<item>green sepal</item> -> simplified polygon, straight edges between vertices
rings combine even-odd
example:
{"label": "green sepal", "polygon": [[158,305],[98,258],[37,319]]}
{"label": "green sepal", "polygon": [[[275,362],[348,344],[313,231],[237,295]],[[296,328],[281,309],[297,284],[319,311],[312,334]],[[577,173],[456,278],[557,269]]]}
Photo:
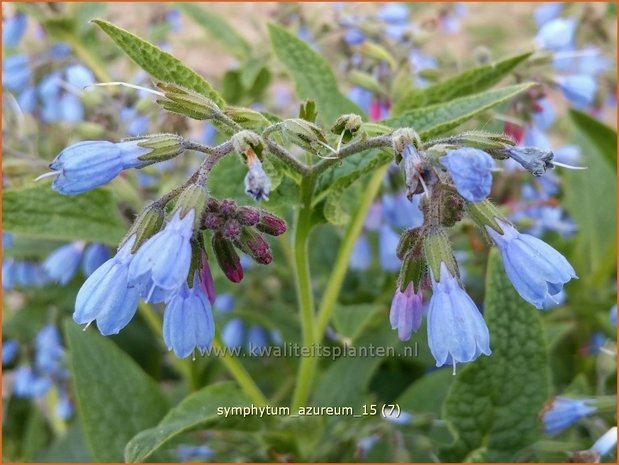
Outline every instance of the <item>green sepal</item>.
{"label": "green sepal", "polygon": [[334,124],[331,129],[331,133],[342,136],[342,142],[347,143],[351,141],[353,137],[357,134],[363,123],[362,119],[359,115],[353,114],[346,114],[348,115],[343,115],[337,118]]}
{"label": "green sepal", "polygon": [[200,94],[173,84],[159,82],[155,85],[164,92],[164,97],[156,100],[166,110],[187,116],[193,119],[202,120],[212,119],[217,115],[222,113],[220,108],[210,99]]}
{"label": "green sepal", "polygon": [[119,249],[131,236],[136,235],[135,241],[132,247],[132,253],[135,253],[144,242],[160,231],[163,224],[165,214],[163,207],[156,204],[151,204],[143,209],[142,211],[136,219],[126,235],[120,243]]}
{"label": "green sepal", "polygon": [[433,277],[436,282],[440,282],[440,275],[441,263],[445,263],[447,269],[453,277],[459,277],[459,272],[457,264],[455,260],[449,240],[443,228],[437,226],[429,229],[424,239],[423,246],[423,251],[426,263],[432,272]]}
{"label": "green sepal", "polygon": [[176,203],[175,210],[176,211],[180,210],[180,219],[187,215],[193,208],[194,212],[194,229],[199,229],[206,206],[208,198],[208,192],[205,187],[195,184],[191,184],[180,194]]}
{"label": "green sepal", "polygon": [[185,151],[184,140],[181,136],[174,134],[158,134],[150,136],[146,138],[135,138],[138,140],[142,140],[137,145],[141,147],[151,149],[151,150],[148,154],[138,157],[139,160],[155,163],[165,161],[173,158],[179,155]]}
{"label": "green sepal", "polygon": [[497,219],[507,223],[510,223],[500,212],[496,206],[490,200],[484,200],[480,202],[466,202],[466,211],[473,221],[485,232],[485,226],[488,226],[492,228],[500,234],[503,234],[504,232],[497,222]]}

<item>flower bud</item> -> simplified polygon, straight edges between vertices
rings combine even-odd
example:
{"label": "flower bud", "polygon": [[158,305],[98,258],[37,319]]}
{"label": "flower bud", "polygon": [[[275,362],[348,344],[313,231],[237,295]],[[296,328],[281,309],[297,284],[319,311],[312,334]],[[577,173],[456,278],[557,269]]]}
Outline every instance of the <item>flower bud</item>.
{"label": "flower bud", "polygon": [[355,114],[346,114],[348,115],[343,115],[337,118],[331,130],[332,134],[341,135],[343,143],[348,143],[357,133],[361,127],[363,122],[360,116]]}
{"label": "flower bud", "polygon": [[554,155],[552,151],[542,149],[535,147],[523,147],[507,146],[507,145],[495,152],[503,158],[511,158],[517,162],[532,174],[535,176],[540,176],[544,174],[547,169],[553,167],[552,160]]}
{"label": "flower bud", "polygon": [[326,144],[327,141],[323,130],[314,124],[299,118],[284,120],[282,124],[284,130],[293,143],[309,151],[319,151],[321,147],[319,142]]}
{"label": "flower bud", "polygon": [[[405,174],[405,181],[407,188],[407,196],[410,201],[413,195],[424,192],[424,183],[426,187],[432,186],[439,181],[430,163],[427,158],[422,156],[417,150],[414,145],[405,145],[401,153]],[[394,141],[394,148],[398,144]]]}
{"label": "flower bud", "polygon": [[240,259],[231,241],[225,238],[221,232],[215,232],[212,239],[212,246],[219,266],[227,278],[232,282],[237,283],[241,281],[243,277],[243,269],[240,262]]}
{"label": "flower bud", "polygon": [[219,208],[219,212],[222,216],[226,218],[232,218],[235,214],[237,209],[237,205],[235,201],[231,199],[225,199],[220,202]]}
{"label": "flower bud", "polygon": [[458,277],[459,275],[458,267],[452,252],[451,246],[447,235],[441,227],[435,227],[430,229],[424,238],[423,247],[423,252],[425,260],[431,270],[435,280],[439,283],[441,276],[441,264],[444,263],[451,276]]}
{"label": "flower bud", "polygon": [[148,154],[138,157],[140,160],[147,161],[154,163],[172,159],[185,151],[184,142],[183,138],[175,134],[159,134],[146,137],[131,139],[138,141],[137,146],[152,149]]}
{"label": "flower bud", "polygon": [[214,118],[216,115],[221,114],[221,110],[213,101],[202,95],[180,87],[174,84],[160,82],[156,84],[158,88],[162,90],[164,94],[164,98],[156,100],[163,108],[171,112],[177,113],[198,120],[205,120]]}
{"label": "flower bud", "polygon": [[135,241],[131,249],[132,253],[135,253],[144,242],[160,230],[164,220],[164,211],[162,207],[153,204],[144,208],[140,214],[136,219],[125,237],[120,243],[119,249],[123,246],[128,239],[135,235]]}
{"label": "flower bud", "polygon": [[249,228],[242,228],[240,236],[235,242],[235,245],[242,251],[253,258],[258,263],[268,265],[272,260],[272,254],[268,243],[264,240],[260,234],[253,231]]}
{"label": "flower bud", "polygon": [[209,197],[207,201],[205,209],[207,210],[205,211],[211,212],[218,213],[220,208],[220,204],[218,200],[213,197]]}
{"label": "flower bud", "polygon": [[260,220],[256,226],[259,231],[263,232],[272,236],[278,236],[286,232],[287,228],[286,222],[282,219],[264,210],[260,211]]}
{"label": "flower bud", "polygon": [[379,61],[383,61],[389,64],[389,68],[393,69],[397,68],[395,58],[385,48],[373,42],[366,41],[358,48],[361,54]]}
{"label": "flower bud", "polygon": [[256,209],[251,207],[242,206],[237,209],[236,213],[236,217],[241,224],[245,226],[253,226],[257,224],[260,220],[261,216],[260,211]]}
{"label": "flower bud", "polygon": [[196,184],[192,184],[185,188],[179,196],[176,205],[175,210],[180,209],[180,219],[185,217],[189,211],[194,210],[195,213],[194,218],[194,228],[199,229],[205,209],[208,198],[208,193],[205,187]]}
{"label": "flower bud", "polygon": [[230,106],[223,109],[223,113],[231,119],[243,127],[254,129],[262,129],[270,124],[269,120],[259,112],[248,108]]}
{"label": "flower bud", "polygon": [[222,231],[225,237],[232,240],[238,239],[241,231],[241,226],[237,220],[233,219],[228,219],[223,226]]}
{"label": "flower bud", "polygon": [[219,214],[207,211],[204,216],[203,223],[204,227],[209,230],[218,230],[224,225],[224,220]]}
{"label": "flower bud", "polygon": [[199,270],[200,285],[204,293],[207,297],[211,305],[213,305],[215,301],[216,295],[212,274],[209,266],[208,261],[206,254],[203,251],[201,254],[201,264]]}

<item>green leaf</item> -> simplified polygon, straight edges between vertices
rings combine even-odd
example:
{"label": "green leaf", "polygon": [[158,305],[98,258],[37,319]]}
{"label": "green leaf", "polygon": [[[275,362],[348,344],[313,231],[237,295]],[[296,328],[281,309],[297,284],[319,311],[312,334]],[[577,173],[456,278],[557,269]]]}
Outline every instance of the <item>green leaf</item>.
{"label": "green leaf", "polygon": [[528,52],[493,63],[471,69],[424,89],[412,89],[400,100],[393,105],[392,115],[398,115],[409,110],[443,102],[447,102],[456,98],[481,92],[491,87],[499,82],[521,63],[531,56],[532,52]]}
{"label": "green leaf", "polygon": [[581,111],[574,109],[570,109],[569,113],[572,120],[588,141],[595,146],[600,153],[613,168],[617,169],[617,132],[613,129],[587,114]]}
{"label": "green leaf", "polygon": [[224,422],[229,428],[232,424],[236,429],[247,430],[255,429],[257,422],[250,417],[234,416],[226,418],[220,414],[219,408],[251,406],[251,401],[232,383],[221,383],[219,384],[211,385],[191,394],[180,402],[177,406],[171,409],[157,425],[138,434],[127,444],[125,451],[125,461],[130,462],[142,462],[168,441],[181,433],[197,427],[206,428],[220,425]]}
{"label": "green leaf", "polygon": [[384,120],[380,123],[394,128],[403,127],[410,127],[416,130],[424,140],[437,136],[458,126],[468,120],[508,100],[532,87],[535,83],[522,83],[455,99],[445,103],[440,103],[408,111],[398,116]]}
{"label": "green leaf", "polygon": [[300,99],[311,99],[315,101],[318,109],[318,118],[326,125],[332,124],[339,115],[349,113],[353,113],[364,116],[363,111],[348,99],[339,91],[336,79],[330,66],[321,56],[302,40],[279,26],[269,23],[269,31],[271,43],[277,57],[284,66],[296,85],[297,93]]}
{"label": "green leaf", "polygon": [[[575,140],[580,146],[582,153],[582,164],[588,169],[575,171],[562,170],[564,198],[562,204],[570,216],[578,226],[574,249],[569,258],[583,282],[574,283],[578,286],[583,285],[588,291],[593,287],[604,287],[611,273],[616,267],[616,233],[617,229],[616,210],[616,132],[606,127],[584,115],[579,113]],[[578,113],[571,113],[572,117]]]}
{"label": "green leaf", "polygon": [[549,393],[549,373],[543,331],[538,311],[519,297],[503,270],[501,259],[497,251],[493,250],[490,254],[486,280],[485,315],[490,335],[492,353],[489,357],[484,356],[459,370],[443,408],[443,415],[456,439],[452,445],[443,449],[440,456],[443,461],[454,462],[474,460],[492,462],[516,461],[516,453],[534,443],[539,436],[540,423],[538,415]]}
{"label": "green leaf", "polygon": [[245,39],[221,17],[193,3],[178,3],[174,6],[190,17],[210,35],[212,39],[219,41],[231,52],[241,59],[247,57],[251,51],[251,47]]}
{"label": "green leaf", "polygon": [[70,241],[79,240],[101,242],[116,246],[126,232],[126,228],[121,219],[111,192],[104,189],[98,189],[75,196],[64,196],[52,191],[49,185],[42,184],[17,190],[8,190],[3,193],[3,231],[32,237]]}
{"label": "green leaf", "polygon": [[35,458],[35,462],[67,463],[74,462],[89,463],[93,461],[87,449],[80,424],[74,421],[71,424],[64,435],[55,440],[47,450],[39,453]]}
{"label": "green leaf", "polygon": [[202,76],[186,66],[179,60],[170,54],[161,50],[157,47],[127,31],[101,19],[95,19],[91,21],[98,25],[135,63],[155,78],[159,80],[181,86],[199,93],[209,98],[221,107],[225,103],[223,99]]}
{"label": "green leaf", "polygon": [[430,412],[439,415],[444,401],[451,385],[456,376],[453,376],[452,371],[448,368],[443,368],[424,375],[424,376],[410,385],[399,397],[396,402],[404,411],[422,412]]}
{"label": "green leaf", "polygon": [[104,462],[120,462],[124,460],[124,450],[128,441],[139,432],[155,425],[167,411],[166,400],[155,381],[144,373],[134,361],[111,341],[95,333],[93,329],[84,331],[72,321],[66,321],[64,328],[70,354],[69,358],[78,410],[86,440],[96,460]]}
{"label": "green leaf", "polygon": [[[499,104],[530,88],[533,84],[525,83],[460,98],[451,101],[409,111],[398,117],[387,119],[381,123],[393,128],[404,127],[412,127],[419,133],[423,140],[427,140],[453,129],[461,124]],[[342,210],[340,201],[344,190],[361,177],[390,162],[394,157],[385,150],[373,150],[356,154],[347,158],[321,175],[318,180],[314,196],[314,205],[318,204],[324,200],[322,212],[326,219],[335,224],[347,223],[347,214]]]}
{"label": "green leaf", "polygon": [[336,305],[333,315],[333,323],[338,334],[342,335],[352,340],[359,336],[368,323],[379,309],[375,304],[359,304],[357,305]]}

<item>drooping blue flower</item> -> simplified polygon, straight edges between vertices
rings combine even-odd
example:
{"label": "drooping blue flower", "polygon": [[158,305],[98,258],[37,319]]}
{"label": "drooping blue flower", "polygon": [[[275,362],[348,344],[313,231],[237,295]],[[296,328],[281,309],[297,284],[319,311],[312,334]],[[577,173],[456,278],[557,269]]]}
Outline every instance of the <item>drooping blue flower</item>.
{"label": "drooping blue flower", "polygon": [[13,241],[14,237],[12,233],[4,232],[2,234],[2,250],[7,250],[11,248],[13,244]]}
{"label": "drooping blue flower", "polygon": [[596,440],[591,449],[594,452],[600,457],[604,456],[611,452],[611,450],[616,449],[617,439],[617,426],[611,428],[599,438]]}
{"label": "drooping blue flower", "polygon": [[524,129],[523,146],[535,147],[546,150],[550,150],[551,146],[549,138],[541,128],[535,125],[526,125]]}
{"label": "drooping blue flower", "polygon": [[177,448],[176,452],[179,462],[185,462],[206,461],[210,459],[214,453],[212,449],[205,445],[196,446],[190,445],[181,445]]}
{"label": "drooping blue flower", "polygon": [[560,50],[572,45],[577,25],[576,19],[570,18],[556,18],[545,23],[538,32],[535,38],[535,42],[538,47],[551,50]]}
{"label": "drooping blue flower", "polygon": [[3,261],[2,272],[2,285],[4,290],[10,290],[16,287],[22,288],[37,287],[43,286],[49,282],[49,277],[38,263],[18,261],[11,258]]}
{"label": "drooping blue flower", "polygon": [[544,429],[547,434],[554,435],[559,433],[583,418],[596,412],[597,410],[592,404],[592,399],[575,399],[566,397],[558,396],[552,402],[542,413],[542,420],[544,425]]}
{"label": "drooping blue flower", "polygon": [[104,141],[84,141],[65,148],[51,163],[50,167],[55,177],[51,188],[64,195],[73,195],[82,193],[107,183],[119,175],[123,169],[136,168],[149,164],[139,158],[150,153],[151,149],[138,146],[139,141],[134,141],[115,143]]}
{"label": "drooping blue flower", "polygon": [[502,235],[487,225],[486,229],[501,253],[506,273],[515,288],[522,298],[539,309],[543,308],[546,297],[558,295],[566,282],[576,277],[575,271],[563,255],[541,240],[528,234],[521,234],[509,223],[496,219],[503,232]]}
{"label": "drooping blue flower", "polygon": [[80,242],[73,242],[60,247],[56,249],[46,258],[42,264],[43,269],[52,280],[62,285],[66,285],[75,275],[78,269],[82,256],[82,252],[84,248],[84,244]]}
{"label": "drooping blue flower", "polygon": [[378,236],[379,254],[379,259],[381,267],[386,271],[391,272],[400,270],[401,262],[396,254],[396,249],[399,242],[399,235],[393,231],[391,227],[385,224],[379,228]]}
{"label": "drooping blue flower", "polygon": [[550,3],[544,3],[535,9],[534,14],[535,21],[538,27],[542,26],[551,20],[557,18],[563,9],[563,4],[560,2],[554,2]]}
{"label": "drooping blue flower", "polygon": [[15,92],[20,92],[24,90],[28,84],[32,75],[32,71],[30,67],[28,56],[20,54],[21,55],[13,55],[3,59],[2,66],[2,86],[8,90]]}
{"label": "drooping blue flower", "polygon": [[452,179],[460,195],[467,200],[473,202],[477,202],[485,199],[490,193],[492,182],[492,173],[495,163],[491,156],[481,150],[473,148],[460,148],[449,152],[440,159],[440,163],[446,168]]}
{"label": "drooping blue flower", "polygon": [[222,330],[221,334],[221,338],[224,345],[229,348],[238,348],[242,346],[245,338],[245,327],[243,321],[239,318],[234,318],[225,324]]}
{"label": "drooping blue flower", "polygon": [[84,88],[93,84],[96,82],[94,74],[86,67],[80,64],[68,66],[64,71],[65,75],[66,82],[72,86],[77,90],[83,90]]}
{"label": "drooping blue flower", "polygon": [[432,69],[436,69],[438,65],[436,58],[417,49],[412,49],[409,55],[409,59],[415,78],[415,84],[419,87],[425,87],[429,84],[428,81],[419,75],[421,72]]}
{"label": "drooping blue flower", "polygon": [[85,276],[89,276],[105,262],[111,258],[111,255],[108,249],[104,244],[98,243],[92,243],[86,247],[83,254],[82,267]]}
{"label": "drooping blue flower", "polygon": [[370,266],[372,259],[371,248],[366,234],[361,234],[356,241],[350,258],[349,265],[351,269],[361,271],[366,270]]}
{"label": "drooping blue flower", "polygon": [[383,210],[386,221],[395,227],[405,229],[412,229],[420,227],[424,221],[423,214],[419,206],[421,195],[415,195],[410,202],[404,192],[394,195],[384,194],[382,197]]}
{"label": "drooping blue flower", "polygon": [[35,356],[34,365],[37,370],[42,373],[47,373],[52,376],[59,373],[61,362],[64,356],[64,350],[61,341],[60,334],[56,326],[49,324],[43,327],[37,334],[35,338]]}
{"label": "drooping blue flower", "polygon": [[116,334],[129,323],[136,311],[139,298],[138,288],[128,284],[129,265],[134,257],[130,251],[135,241],[134,235],[124,243],[115,256],[108,260],[89,276],[80,289],[77,296],[73,318],[76,323],[88,325],[95,321],[100,332],[104,335]]}
{"label": "drooping blue flower", "polygon": [[9,340],[3,341],[2,346],[2,366],[12,363],[17,355],[19,348],[19,344],[16,340],[13,339]]}
{"label": "drooping blue flower", "polygon": [[548,98],[543,98],[536,101],[536,103],[532,116],[534,122],[537,127],[543,130],[547,129],[551,126],[555,119],[555,112],[554,108]]}
{"label": "drooping blue flower", "polygon": [[451,364],[455,368],[456,363],[466,363],[474,360],[482,354],[490,355],[491,351],[489,345],[489,332],[483,317],[473,301],[460,285],[456,277],[449,272],[445,264],[441,263],[439,282],[431,272],[433,293],[430,300],[427,317],[427,323],[428,343],[432,354],[436,361],[436,366]]}
{"label": "drooping blue flower", "polygon": [[126,107],[121,109],[120,114],[121,120],[125,126],[125,130],[127,134],[134,137],[142,135],[148,131],[150,124],[148,117],[139,113],[136,107]]}
{"label": "drooping blue flower", "polygon": [[195,274],[191,289],[185,280],[179,290],[166,304],[163,321],[163,335],[164,341],[169,350],[173,350],[179,358],[185,358],[192,354],[197,349],[202,355],[210,348],[214,335],[214,322],[210,304],[199,283],[198,273]]}
{"label": "drooping blue flower", "polygon": [[20,12],[19,12],[14,15],[4,22],[2,29],[2,41],[3,47],[7,47],[9,48],[16,47],[24,36],[27,26],[27,16]]}
{"label": "drooping blue flower", "polygon": [[579,75],[561,76],[557,76],[555,80],[560,89],[571,104],[578,108],[583,108],[588,106],[593,102],[597,88],[597,84],[594,78],[588,75],[578,74]]}
{"label": "drooping blue flower", "polygon": [[219,294],[215,299],[213,306],[215,310],[222,313],[226,313],[233,310],[235,306],[235,299],[233,295],[229,294]]}
{"label": "drooping blue flower", "polygon": [[14,377],[13,392],[16,397],[29,398],[38,398],[46,394],[53,384],[52,379],[46,376],[41,376],[35,373],[33,369],[28,364],[17,368],[14,372]]}
{"label": "drooping blue flower", "polygon": [[250,353],[257,349],[259,350],[268,346],[269,344],[269,340],[268,335],[264,328],[257,325],[253,325],[248,329],[247,340],[248,348]]}
{"label": "drooping blue flower", "polygon": [[180,288],[187,279],[191,261],[191,247],[190,240],[193,234],[193,227],[195,212],[193,208],[181,218],[181,210],[177,209],[165,228],[147,240],[138,250],[129,267],[129,278],[131,283],[137,285],[140,289],[141,296],[148,302],[159,302],[164,301]]}
{"label": "drooping blue flower", "polygon": [[36,88],[32,86],[29,86],[24,89],[21,92],[17,97],[17,103],[21,111],[25,113],[32,113],[35,111],[37,103],[36,96]]}
{"label": "drooping blue flower", "polygon": [[397,25],[406,24],[409,18],[409,11],[406,5],[401,3],[389,3],[384,6],[378,11],[377,16],[380,20],[388,24],[393,24]]}
{"label": "drooping blue flower", "polygon": [[420,290],[415,294],[412,283],[410,283],[403,293],[399,288],[395,291],[390,310],[390,319],[391,329],[398,329],[398,336],[400,340],[405,341],[409,340],[412,332],[416,332],[420,328],[422,319],[423,309],[423,298]]}

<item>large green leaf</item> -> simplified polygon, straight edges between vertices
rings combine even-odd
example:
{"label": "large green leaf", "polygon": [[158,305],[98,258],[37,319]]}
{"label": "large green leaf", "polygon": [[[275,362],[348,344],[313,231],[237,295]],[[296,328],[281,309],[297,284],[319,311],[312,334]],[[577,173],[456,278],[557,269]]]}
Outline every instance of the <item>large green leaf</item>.
{"label": "large green leaf", "polygon": [[239,58],[246,58],[252,49],[245,39],[221,17],[210,11],[196,4],[190,3],[178,3],[174,6],[186,14],[191,18],[200,26],[208,32],[211,38],[220,42]]}
{"label": "large green leaf", "polygon": [[579,144],[582,153],[581,162],[588,169],[580,171],[562,170],[564,197],[562,204],[578,227],[575,246],[570,258],[585,287],[604,286],[609,275],[616,266],[616,191],[617,187],[615,171],[616,167],[616,132],[584,114],[573,112],[571,114],[577,126],[574,142]]}
{"label": "large green leaf", "polygon": [[8,190],[3,193],[3,231],[32,237],[70,241],[77,240],[103,242],[115,246],[127,231],[121,219],[111,192],[104,189],[98,189],[76,196],[64,196],[52,191],[49,185],[43,184],[16,190]]}
{"label": "large green leaf", "polygon": [[[406,127],[414,128],[425,141],[455,128],[461,124],[499,104],[530,88],[532,84],[526,83],[506,87],[456,99],[446,103],[441,103],[409,111],[398,117],[387,119],[381,123],[393,128]],[[393,160],[393,156],[385,150],[373,150],[351,156],[322,174],[318,179],[314,197],[315,205],[324,200],[323,209],[324,217],[329,221],[336,224],[347,222],[347,214],[340,209],[340,199],[345,189],[358,179]]]}
{"label": "large green leaf", "polygon": [[240,415],[225,417],[221,413],[225,407],[251,407],[251,401],[232,383],[222,383],[211,385],[191,394],[169,411],[163,419],[155,426],[139,433],[126,445],[125,458],[127,462],[142,462],[165,443],[181,433],[197,427],[205,428],[219,425],[225,423],[229,428],[233,421],[235,429],[248,430],[255,429],[257,422],[250,417],[244,417]]}
{"label": "large green leaf", "polygon": [[485,316],[490,334],[492,354],[488,357],[484,356],[459,370],[443,407],[443,415],[456,439],[454,443],[440,452],[441,459],[448,462],[475,461],[499,462],[516,460],[516,454],[533,443],[539,436],[540,425],[538,415],[548,395],[549,383],[546,349],[540,317],[537,310],[519,297],[503,270],[501,258],[495,249],[490,255],[486,281]]}
{"label": "large green leaf", "polygon": [[574,109],[570,109],[570,116],[572,120],[585,137],[592,143],[611,166],[616,169],[617,165],[617,132],[613,129],[587,114],[581,111]]}
{"label": "large green leaf", "polygon": [[179,85],[204,95],[212,100],[219,106],[223,106],[224,100],[203,77],[185,65],[177,58],[129,32],[109,22],[95,18],[92,22],[96,24],[139,66],[155,78],[162,81]]}
{"label": "large green leaf", "polygon": [[166,400],[155,381],[145,374],[135,362],[111,341],[95,333],[93,329],[84,331],[72,321],[66,321],[65,329],[70,355],[69,359],[77,405],[86,440],[96,460],[104,462],[120,462],[124,460],[124,450],[128,441],[139,432],[155,425],[167,411]]}
{"label": "large green leaf", "polygon": [[327,126],[333,123],[338,116],[348,113],[353,113],[363,116],[363,111],[348,99],[339,91],[336,79],[329,65],[321,56],[302,40],[279,26],[269,23],[269,31],[271,43],[277,57],[295,82],[298,96],[303,99],[309,98],[315,101],[318,109],[318,118]]}
{"label": "large green leaf", "polygon": [[412,89],[400,100],[395,103],[392,110],[393,115],[398,115],[408,110],[427,106],[437,103],[446,102],[456,98],[481,92],[491,87],[499,82],[521,63],[531,56],[531,51],[494,63],[474,68],[452,77],[444,81],[424,89]]}

